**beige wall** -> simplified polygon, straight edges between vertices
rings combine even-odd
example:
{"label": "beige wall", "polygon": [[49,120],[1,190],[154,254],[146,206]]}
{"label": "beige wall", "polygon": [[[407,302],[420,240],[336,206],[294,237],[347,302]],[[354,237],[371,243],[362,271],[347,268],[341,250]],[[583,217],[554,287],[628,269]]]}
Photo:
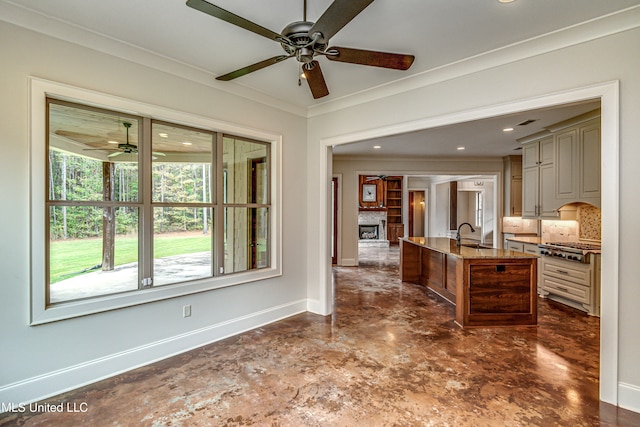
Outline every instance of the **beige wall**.
{"label": "beige wall", "polygon": [[[306,250],[300,238],[306,231],[306,206],[295,195],[304,194],[306,189],[306,167],[298,159],[306,157],[306,119],[244,99],[202,84],[26,30],[0,21],[0,77],[0,197],[4,208],[0,210],[0,324],[4,327],[0,355],[0,401],[17,403],[69,388],[174,354],[305,309],[306,305]],[[29,90],[29,76],[37,77],[223,122],[282,135],[283,223],[285,227],[282,243],[284,263],[282,277],[225,288],[37,326],[29,326],[30,238]],[[193,316],[183,319],[181,313],[184,304],[191,304]],[[185,76],[194,70],[184,70]]]}

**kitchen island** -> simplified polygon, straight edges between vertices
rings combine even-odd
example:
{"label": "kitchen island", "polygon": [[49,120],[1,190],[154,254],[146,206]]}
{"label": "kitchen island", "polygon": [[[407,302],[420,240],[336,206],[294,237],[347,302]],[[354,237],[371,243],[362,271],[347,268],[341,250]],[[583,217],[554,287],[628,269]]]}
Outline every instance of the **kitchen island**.
{"label": "kitchen island", "polygon": [[455,239],[443,238],[408,237],[400,240],[400,273],[402,281],[426,286],[456,307],[456,323],[462,327],[491,326],[537,325],[537,255],[509,250],[488,248],[477,245],[465,245],[457,246]]}

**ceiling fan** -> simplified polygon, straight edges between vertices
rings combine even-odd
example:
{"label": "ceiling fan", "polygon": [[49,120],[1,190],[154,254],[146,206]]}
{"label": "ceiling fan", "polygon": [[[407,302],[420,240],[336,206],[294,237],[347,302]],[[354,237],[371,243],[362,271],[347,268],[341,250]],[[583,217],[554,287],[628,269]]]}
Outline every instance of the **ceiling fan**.
{"label": "ceiling fan", "polygon": [[314,100],[329,94],[319,63],[313,58],[317,55],[326,56],[328,60],[400,70],[407,70],[415,60],[413,55],[382,52],[341,47],[327,47],[330,38],[375,0],[335,0],[315,23],[306,20],[306,0],[304,0],[304,20],[288,24],[279,34],[203,0],[186,0],[188,6],[217,18],[280,43],[286,54],[273,57],[217,77],[217,80],[228,81],[245,75],[293,57],[300,63]]}
{"label": "ceiling fan", "polygon": [[366,178],[366,182],[368,182],[378,180],[386,181],[388,177],[387,175],[378,175],[376,176],[369,176]]}
{"label": "ceiling fan", "polygon": [[[119,156],[123,154],[138,154],[138,146],[130,143],[129,140],[129,129],[131,128],[132,124],[128,122],[124,122],[122,123],[126,130],[126,143],[119,143],[115,152],[108,155],[107,157],[111,158]],[[165,153],[159,152],[152,152],[152,156],[166,156]],[[98,150],[105,150],[101,148],[95,148],[93,149],[85,149],[85,151]]]}

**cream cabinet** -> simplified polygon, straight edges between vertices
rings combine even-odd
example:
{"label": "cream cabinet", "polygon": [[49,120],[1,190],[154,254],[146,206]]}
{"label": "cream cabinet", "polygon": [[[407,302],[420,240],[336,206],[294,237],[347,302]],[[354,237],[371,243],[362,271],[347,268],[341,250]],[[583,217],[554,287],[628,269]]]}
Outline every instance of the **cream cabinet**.
{"label": "cream cabinet", "polygon": [[579,127],[578,152],[578,196],[581,201],[585,201],[599,207],[601,206],[601,131],[600,120],[598,119]]}
{"label": "cream cabinet", "polygon": [[516,242],[508,240],[506,245],[506,249],[520,252],[524,252],[524,243],[518,242]]}
{"label": "cream cabinet", "polygon": [[[557,163],[555,174],[555,198],[561,201],[566,200],[568,201],[577,199],[577,190],[576,186],[577,176],[577,138],[578,133],[576,128],[566,130],[562,131],[555,135],[555,151]],[[559,203],[560,206],[565,203]]]}
{"label": "cream cabinet", "polygon": [[557,207],[575,201],[586,202],[600,207],[600,122],[598,118],[563,130],[554,135],[555,141],[556,170],[555,175],[555,195]]}
{"label": "cream cabinet", "polygon": [[599,273],[600,257],[595,255],[593,263],[587,264],[576,263],[544,257],[540,259],[538,276],[541,290],[540,295],[544,297],[551,296],[560,297],[560,302],[585,310],[592,315],[599,315],[600,309],[600,286]]}
{"label": "cream cabinet", "polygon": [[529,219],[558,219],[560,206],[575,202],[584,202],[600,207],[601,186],[600,153],[600,110],[595,110],[590,112],[546,128],[548,130],[517,140],[523,144],[522,207],[522,217]]}
{"label": "cream cabinet", "polygon": [[523,149],[522,197],[522,217],[532,219],[556,219],[558,215],[555,203],[555,163],[554,140],[553,135],[549,135],[537,140],[524,144]]}

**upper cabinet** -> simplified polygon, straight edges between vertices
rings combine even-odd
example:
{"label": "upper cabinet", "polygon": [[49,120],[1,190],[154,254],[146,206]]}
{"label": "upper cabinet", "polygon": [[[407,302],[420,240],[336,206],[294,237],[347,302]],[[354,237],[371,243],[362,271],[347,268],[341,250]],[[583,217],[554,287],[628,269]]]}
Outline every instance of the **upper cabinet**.
{"label": "upper cabinet", "polygon": [[601,131],[600,120],[596,119],[579,127],[578,154],[579,163],[578,178],[578,196],[581,201],[586,201],[596,206],[601,207]]}
{"label": "upper cabinet", "polygon": [[584,202],[600,207],[600,128],[599,109],[549,127],[547,131],[519,140],[523,145],[523,165],[522,186],[523,198],[522,217],[536,219],[554,219],[558,217],[558,208],[568,203],[577,202]]}
{"label": "upper cabinet", "polygon": [[527,143],[523,147],[522,197],[522,218],[547,219],[556,219],[558,215],[556,209],[554,201],[555,191],[554,185],[555,177],[554,178],[555,170],[554,140],[552,136],[546,135]]}
{"label": "upper cabinet", "polygon": [[[600,163],[601,156],[600,149],[600,117],[592,118],[596,113],[587,113],[587,114],[566,122],[570,126],[555,133],[556,173],[556,189],[555,194],[557,207],[573,202],[584,202],[600,207],[600,199],[601,193],[600,180],[601,176]],[[577,120],[579,124],[572,124]]]}

